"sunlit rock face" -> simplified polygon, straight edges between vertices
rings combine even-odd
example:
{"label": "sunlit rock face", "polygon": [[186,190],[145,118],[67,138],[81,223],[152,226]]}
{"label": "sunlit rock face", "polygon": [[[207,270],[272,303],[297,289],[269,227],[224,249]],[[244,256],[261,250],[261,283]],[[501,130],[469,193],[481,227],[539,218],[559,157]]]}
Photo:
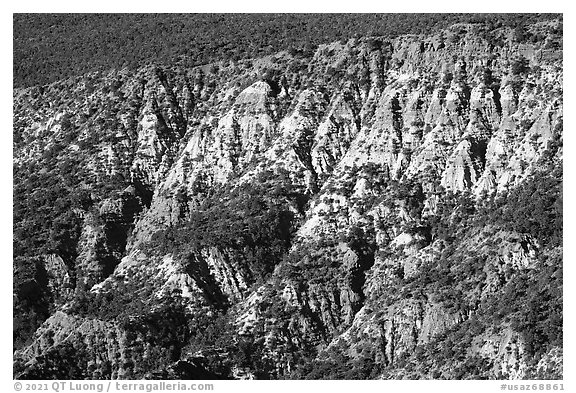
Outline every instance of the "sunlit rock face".
{"label": "sunlit rock face", "polygon": [[[284,52],[271,59],[219,63],[217,68],[165,69],[150,67],[85,77],[47,86],[42,99],[27,90],[16,96],[15,116],[23,142],[14,148],[14,165],[23,166],[42,160],[56,162],[45,173],[59,173],[74,165],[82,170],[76,187],[87,192],[69,209],[77,220],[77,240],[66,253],[39,251],[49,312],[42,325],[15,354],[20,377],[44,377],[61,348],[87,356],[78,373],[85,378],[134,378],[175,376],[184,361],[197,375],[230,378],[302,378],[345,362],[354,370],[371,367],[365,378],[529,378],[540,372],[559,377],[562,347],[548,347],[537,357],[516,325],[487,318],[483,310],[525,275],[535,274],[544,261],[562,254],[561,247],[548,248],[524,227],[489,222],[469,223],[460,216],[478,214],[474,206],[505,195],[530,182],[546,160],[562,168],[562,50],[545,48],[544,42],[517,44],[505,28],[495,32],[503,43],[493,44],[472,25],[457,26],[433,36],[360,39],[320,46],[311,58],[296,57]],[[434,363],[428,355],[456,336],[467,343],[449,357],[466,360]],[[461,365],[478,364],[482,371],[454,374]],[[519,52],[527,59],[527,70],[514,68]],[[244,359],[233,347],[258,354]],[[61,105],[45,106],[40,101],[58,99]],[[120,83],[116,91],[103,88],[113,81]],[[86,91],[87,78],[96,88]],[[467,329],[471,332],[464,338],[457,335]],[[54,229],[50,239],[59,239]]]}

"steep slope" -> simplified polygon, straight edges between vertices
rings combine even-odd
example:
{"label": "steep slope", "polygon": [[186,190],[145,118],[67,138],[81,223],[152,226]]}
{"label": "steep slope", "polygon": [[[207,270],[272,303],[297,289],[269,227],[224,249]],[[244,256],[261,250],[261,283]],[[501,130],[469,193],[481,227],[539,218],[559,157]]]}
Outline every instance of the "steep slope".
{"label": "steep slope", "polygon": [[[68,376],[78,378],[203,377],[236,378],[496,378],[561,377],[562,317],[562,53],[557,21],[531,25],[530,30],[548,38],[531,44],[519,44],[510,29],[489,30],[481,25],[456,25],[433,36],[403,36],[391,41],[380,38],[357,39],[320,46],[312,58],[295,57],[288,53],[245,61],[219,63],[190,69],[150,67],[73,78],[44,87],[16,90],[14,111],[16,375],[20,378],[63,377],[70,359],[85,359]],[[536,291],[550,306],[544,311],[534,304]],[[433,359],[438,350],[445,360]]]}

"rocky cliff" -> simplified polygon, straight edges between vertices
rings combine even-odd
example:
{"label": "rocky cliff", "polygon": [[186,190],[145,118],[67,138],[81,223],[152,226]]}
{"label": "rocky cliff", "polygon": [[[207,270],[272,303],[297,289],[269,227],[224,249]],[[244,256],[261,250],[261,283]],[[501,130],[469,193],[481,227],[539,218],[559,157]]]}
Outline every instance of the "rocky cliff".
{"label": "rocky cliff", "polygon": [[[16,378],[209,378],[562,378],[562,53],[557,21],[531,25],[530,30],[548,38],[520,44],[509,29],[490,31],[481,25],[457,25],[431,36],[403,36],[393,40],[375,37],[321,45],[310,59],[283,52],[264,58],[225,62],[191,68],[148,67],[93,74],[14,92],[15,251],[17,329]],[[20,315],[36,316],[28,325]],[[66,363],[81,358],[79,365],[71,368]]]}

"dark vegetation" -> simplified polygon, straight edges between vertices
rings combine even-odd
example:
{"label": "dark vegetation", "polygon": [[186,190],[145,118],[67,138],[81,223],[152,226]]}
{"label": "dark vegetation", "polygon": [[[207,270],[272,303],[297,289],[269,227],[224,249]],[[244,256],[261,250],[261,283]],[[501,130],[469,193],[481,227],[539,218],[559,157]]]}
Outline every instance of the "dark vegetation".
{"label": "dark vegetation", "polygon": [[[509,326],[522,340],[530,358],[531,376],[542,378],[560,378],[555,374],[536,374],[535,365],[552,348],[562,346],[562,174],[562,170],[551,158],[562,141],[556,140],[550,143],[548,153],[540,162],[541,169],[510,193],[477,204],[469,194],[449,195],[441,202],[438,216],[428,218],[426,223],[421,223],[419,230],[431,232],[429,240],[443,242],[440,255],[419,269],[419,274],[405,278],[401,272],[377,297],[365,300],[372,307],[385,307],[405,299],[437,303],[449,314],[466,316],[472,310],[472,316],[424,345],[417,346],[414,353],[404,353],[391,364],[384,364],[375,344],[367,340],[361,345],[358,341],[355,355],[336,345],[316,359],[317,348],[296,346],[289,340],[284,344],[277,344],[279,353],[291,359],[294,370],[286,377],[298,379],[368,379],[383,375],[393,378],[482,379],[492,376],[492,360],[478,355],[468,355],[474,338],[484,334],[496,334]],[[333,254],[335,243],[327,240],[293,251],[284,258],[282,268],[276,272],[283,282],[290,281],[298,283],[302,290],[317,283],[328,290],[342,278],[337,256]],[[241,346],[232,348],[221,337],[228,337],[233,341],[239,339],[225,322],[211,326],[211,332],[219,325],[219,334],[203,342],[219,342],[245,367],[259,372],[258,378],[277,378],[276,370],[270,365],[266,346],[257,333],[240,338]],[[536,240],[539,246],[534,266],[500,272],[493,270],[497,260],[505,255],[501,248],[507,242],[523,246],[522,239],[527,235]],[[265,318],[271,318],[277,337],[281,337],[294,322],[294,315],[275,291],[271,289],[260,309]],[[391,200],[404,199],[415,215],[422,209],[417,184],[394,184],[396,191]],[[374,249],[366,243],[372,237],[357,227],[344,240],[354,249],[373,253]],[[480,299],[479,293],[491,280],[496,280],[498,289]],[[320,332],[327,327],[313,318],[311,322]],[[306,314],[306,310],[293,310],[297,314]],[[476,250],[470,250],[470,244],[475,244]],[[245,352],[257,355],[243,357]]]}
{"label": "dark vegetation", "polygon": [[[120,277],[104,287],[102,292],[78,291],[69,309],[70,313],[84,317],[114,323],[125,332],[135,360],[123,365],[130,370],[128,377],[142,375],[151,370],[159,370],[160,375],[167,377],[166,370],[162,362],[178,360],[185,347],[197,350],[218,347],[228,352],[228,360],[202,359],[210,370],[216,371],[220,377],[231,377],[231,366],[237,364],[257,371],[258,378],[269,378],[274,367],[263,358],[261,344],[248,337],[238,337],[225,312],[230,302],[221,294],[205,293],[206,297],[212,300],[213,312],[199,311],[193,315],[186,310],[180,293],[169,293],[160,298],[155,297],[153,288],[163,283],[154,284],[155,279],[144,274],[126,282]],[[166,229],[156,234],[152,240],[141,247],[150,255],[170,253],[177,259],[189,261],[192,268],[202,264],[195,258],[203,248],[216,247],[225,252],[234,253],[233,257],[246,263],[248,274],[252,282],[262,282],[282,259],[290,246],[292,234],[300,213],[304,211],[307,197],[293,185],[287,174],[264,171],[253,182],[234,189],[224,187],[211,191],[181,225]],[[81,348],[63,346],[54,349],[41,358],[38,365],[27,369],[21,378],[33,378],[45,375],[72,376],[80,379],[89,377],[85,367],[68,368],[69,356],[82,356]],[[95,377],[110,378],[114,370],[99,367]],[[143,346],[158,348],[158,353],[142,357]],[[197,278],[199,283],[210,275],[206,272]],[[22,365],[16,364],[17,372],[23,371]],[[205,289],[213,291],[217,284]]]}
{"label": "dark vegetation", "polygon": [[[474,337],[509,326],[521,336],[535,362],[553,346],[562,346],[562,256],[558,249],[562,244],[562,168],[554,164],[552,158],[561,141],[550,142],[548,154],[541,161],[541,169],[510,193],[476,204],[469,194],[447,195],[439,208],[439,214],[420,226],[430,232],[431,240],[442,241],[444,245],[439,256],[420,269],[417,275],[407,278],[400,274],[376,303],[385,306],[404,299],[428,299],[440,304],[448,312],[466,314],[473,309],[473,316],[410,354],[405,354],[386,368],[377,357],[377,352],[368,343],[356,357],[336,347],[315,361],[316,349],[299,347],[289,342],[282,347],[283,354],[292,358],[296,367],[289,377],[300,379],[368,379],[384,374],[396,378],[400,369],[403,377],[463,379],[489,377],[492,364],[481,356],[466,356]],[[334,245],[328,240],[286,256],[297,218],[288,206],[304,212],[307,197],[296,189],[286,176],[265,172],[255,181],[240,188],[215,190],[194,209],[183,224],[160,232],[144,247],[148,252],[162,254],[170,251],[178,258],[189,258],[203,248],[212,246],[237,251],[237,257],[246,260],[254,282],[262,282],[282,260],[285,266],[278,273],[283,279],[300,281],[304,285],[333,286],[341,274],[331,255]],[[278,377],[257,329],[252,335],[238,336],[225,313],[228,302],[223,299],[221,312],[203,317],[188,315],[177,295],[155,300],[151,291],[134,283],[153,280],[143,277],[125,284],[118,280],[116,289],[101,295],[85,294],[77,297],[71,310],[79,315],[117,323],[130,335],[134,352],[144,344],[163,337],[154,347],[170,349],[157,355],[158,359],[178,358],[185,342],[189,349],[219,348],[226,353],[226,359],[209,355],[203,358],[203,366],[223,377],[231,377],[230,366],[235,365],[255,371],[259,379]],[[529,235],[541,245],[535,266],[515,273],[494,273],[490,269],[503,239],[497,234],[501,231]],[[28,370],[35,378],[50,370],[64,378],[68,373],[82,373],[85,368],[67,367],[64,355],[74,349],[62,346],[44,355],[45,366]],[[422,208],[418,183],[393,183],[391,201],[403,200],[411,213],[418,216]],[[273,291],[261,311],[271,318],[279,331],[285,331],[293,316]],[[360,254],[375,252],[369,242],[372,236],[354,227],[343,240]],[[130,363],[132,375],[163,368],[152,356]],[[495,276],[505,284],[500,290],[482,299],[473,294]],[[491,245],[472,252],[468,246],[480,232]],[[73,356],[81,356],[81,348],[76,348]],[[72,374],[80,379],[87,375]]]}
{"label": "dark vegetation", "polygon": [[[383,374],[386,378],[484,379],[491,376],[493,363],[490,359],[468,354],[475,337],[497,333],[508,327],[518,334],[525,346],[530,368],[529,373],[533,378],[554,379],[561,378],[560,374],[536,372],[536,364],[551,348],[562,347],[563,335],[562,199],[563,170],[552,158],[561,144],[561,140],[556,139],[549,143],[547,152],[539,163],[539,169],[520,186],[508,193],[476,204],[471,196],[466,194],[447,196],[442,200],[438,215],[430,218],[428,224],[434,240],[443,242],[443,248],[437,257],[421,266],[417,275],[405,278],[401,270],[385,290],[367,302],[375,307],[386,307],[406,299],[440,304],[445,311],[453,315],[466,315],[472,310],[472,316],[424,345],[417,346],[413,353],[404,353],[390,365],[383,367],[371,345],[358,356],[353,356],[344,348],[335,347],[322,357],[311,362],[304,362],[294,373],[294,378],[325,379],[363,379]],[[539,246],[533,266],[513,270],[498,271],[495,267],[504,255],[505,241],[517,242],[523,247],[522,239],[525,234],[536,240]],[[479,295],[489,282],[500,288],[481,299]]]}
{"label": "dark vegetation", "polygon": [[[121,145],[109,135],[121,131],[133,138],[136,129],[124,130],[115,109],[125,98],[120,79],[105,88],[116,101],[94,104],[87,112],[70,110],[62,121],[63,139],[47,146],[39,162],[14,165],[14,348],[21,348],[53,310],[59,295],[50,291],[45,262],[39,255],[58,255],[63,259],[75,293],[68,312],[118,326],[124,333],[137,361],[127,360],[128,377],[140,377],[155,369],[162,378],[211,370],[213,375],[231,377],[231,365],[253,370],[259,379],[278,377],[263,337],[270,327],[260,321],[253,334],[238,335],[227,312],[232,304],[210,281],[201,287],[212,308],[191,314],[177,292],[158,299],[153,290],[162,284],[145,275],[125,281],[120,277],[101,293],[92,293],[74,281],[83,216],[91,212],[114,242],[105,244],[111,259],[106,266],[108,275],[121,257],[134,216],[150,198],[151,190],[135,190],[126,219],[98,213],[99,202],[109,197],[128,198],[121,191],[130,185],[129,165],[134,153],[128,151],[117,175],[109,176],[86,169],[86,158],[97,153],[101,141]],[[384,308],[402,299],[431,300],[449,313],[473,316],[410,354],[405,354],[387,369],[368,341],[355,357],[335,345],[324,357],[313,360],[318,348],[304,347],[290,340],[276,346],[282,355],[293,360],[294,370],[284,377],[362,379],[397,375],[434,378],[485,378],[492,364],[482,357],[463,357],[476,336],[509,326],[526,342],[528,352],[536,361],[551,348],[562,344],[562,167],[552,160],[562,142],[554,139],[537,172],[515,190],[477,204],[469,194],[442,194],[438,215],[417,220],[404,230],[424,235],[426,241],[443,243],[438,255],[409,277],[398,267],[396,280],[368,301]],[[135,66],[144,62],[162,62],[189,65],[257,56],[288,48],[297,56],[309,56],[318,43],[368,34],[392,36],[408,32],[425,33],[461,21],[514,27],[514,37],[519,43],[540,39],[523,28],[523,24],[553,17],[549,15],[427,15],[308,15],[164,15],[15,15],[15,86],[25,86],[110,67]],[[242,186],[199,190],[197,196],[173,189],[181,209],[181,223],[160,230],[142,249],[151,257],[170,253],[189,268],[188,273],[200,284],[209,273],[198,258],[202,250],[215,247],[243,266],[249,285],[268,283],[269,292],[260,310],[268,320],[274,320],[274,337],[285,337],[300,310],[287,309],[277,291],[284,280],[298,283],[303,291],[315,285],[336,291],[344,283],[363,295],[364,273],[374,264],[375,251],[400,260],[402,255],[390,249],[376,251],[373,228],[357,226],[289,253],[293,235],[307,209],[309,195],[293,184],[287,173],[265,172]],[[364,212],[381,202],[394,211],[400,202],[410,217],[420,217],[423,209],[422,186],[416,182],[395,182],[377,166],[356,167],[347,181],[329,186],[350,198],[357,176],[366,176],[379,196],[361,201]],[[24,378],[114,378],[114,372],[107,363],[96,369],[86,363],[86,349],[81,338],[75,343],[56,346],[41,356]],[[537,261],[531,268],[498,272],[492,268],[505,241],[523,242],[529,237],[538,243]],[[185,353],[217,348],[225,354],[205,357],[200,368],[183,364],[184,370],[167,372],[165,363],[177,360]],[[342,241],[359,256],[356,268],[343,270],[336,249]],[[527,60],[520,58],[510,66],[513,74],[521,78],[528,70]],[[477,293],[492,279],[502,287],[481,299]],[[27,145],[16,129],[28,127],[16,121],[13,140],[19,149]],[[70,101],[69,80],[55,86],[65,93],[57,100]],[[77,140],[81,125],[92,127],[87,139]],[[481,238],[487,246],[471,252],[469,245]],[[130,110],[137,114],[141,97],[133,96]],[[37,100],[38,105],[62,104],[50,97]],[[301,337],[304,343],[330,339],[328,334],[322,337]],[[319,331],[327,329],[317,317],[309,323]],[[80,145],[78,155],[66,148],[72,141]],[[381,222],[382,227],[396,227],[399,222]],[[380,47],[382,43],[373,39],[368,46]],[[95,116],[99,104],[105,110]],[[24,369],[17,362],[14,370]]]}
{"label": "dark vegetation", "polygon": [[534,38],[525,27],[535,21],[559,18],[557,14],[160,14],[14,14],[14,87],[24,87],[47,83],[93,71],[127,67],[133,68],[149,63],[190,66],[225,60],[234,60],[257,57],[287,50],[302,56],[310,56],[319,44],[365,36],[384,36],[392,38],[402,34],[427,34],[457,23],[488,24],[490,30],[505,26],[516,29],[516,40],[527,42]]}
{"label": "dark vegetation", "polygon": [[[14,364],[15,372],[19,379],[48,379],[59,378],[82,379],[108,379],[118,377],[118,363],[112,365],[107,354],[110,345],[118,345],[118,341],[124,339],[129,343],[129,350],[125,353],[126,357],[121,365],[125,371],[124,378],[129,379],[155,371],[166,372],[168,362],[174,362],[179,359],[184,345],[190,338],[189,318],[186,314],[182,303],[168,297],[140,310],[140,314],[125,314],[115,321],[116,325],[102,325],[102,330],[92,331],[99,338],[96,341],[92,335],[91,341],[98,344],[88,349],[81,331],[73,332],[77,337],[71,342],[59,343],[37,359],[36,363],[29,368],[18,362]],[[88,317],[94,317],[94,315],[82,314],[82,300],[74,306],[76,312]],[[92,360],[96,353],[102,361],[97,364]],[[50,330],[46,333],[49,339],[53,336],[54,332]]]}
{"label": "dark vegetation", "polygon": [[[266,170],[251,182],[234,188],[227,187],[211,190],[210,194],[203,198],[200,205],[191,210],[186,219],[179,225],[157,232],[149,243],[143,246],[148,251],[160,254],[173,253],[180,258],[188,259],[193,258],[203,249],[213,247],[234,253],[235,257],[244,260],[253,281],[261,281],[269,275],[291,245],[291,238],[298,221],[293,211],[303,214],[307,197],[301,190],[294,186],[286,173],[275,174]],[[181,203],[186,204],[185,195]]]}
{"label": "dark vegetation", "polygon": [[[64,116],[62,120],[62,136],[46,145],[38,160],[31,160],[13,165],[13,246],[14,264],[14,338],[15,348],[22,346],[42,321],[49,316],[53,305],[62,301],[57,293],[51,293],[48,283],[50,274],[45,267],[45,257],[51,255],[61,257],[66,267],[60,274],[68,273],[70,277],[67,290],[73,291],[76,286],[76,272],[75,263],[78,256],[78,244],[84,215],[89,212],[97,217],[95,224],[102,225],[111,243],[106,245],[109,259],[119,259],[125,245],[128,224],[123,217],[99,216],[98,203],[107,198],[123,198],[121,191],[130,184],[122,174],[108,175],[87,169],[86,161],[98,151],[98,146],[103,133],[93,130],[90,141],[80,142],[81,149],[77,151],[69,150],[69,144],[77,138],[80,120]],[[126,211],[122,212],[131,217],[140,209],[138,198],[130,195]],[[116,261],[103,261],[108,272]],[[26,143],[18,139],[15,131],[15,143],[19,147]]]}
{"label": "dark vegetation", "polygon": [[[80,234],[80,218],[74,213],[74,209],[79,209],[84,204],[89,203],[89,197],[76,187],[78,180],[73,174],[60,172],[62,176],[55,176],[49,172],[40,171],[37,165],[14,166],[14,204],[13,208],[14,222],[13,238],[14,268],[14,331],[15,348],[21,346],[42,321],[49,315],[49,304],[55,300],[47,288],[47,276],[43,263],[37,255],[59,254],[72,272],[76,255],[76,247]],[[75,160],[71,157],[63,163],[69,165]],[[82,172],[78,170],[77,175],[81,176]],[[52,169],[47,164],[45,168]]]}

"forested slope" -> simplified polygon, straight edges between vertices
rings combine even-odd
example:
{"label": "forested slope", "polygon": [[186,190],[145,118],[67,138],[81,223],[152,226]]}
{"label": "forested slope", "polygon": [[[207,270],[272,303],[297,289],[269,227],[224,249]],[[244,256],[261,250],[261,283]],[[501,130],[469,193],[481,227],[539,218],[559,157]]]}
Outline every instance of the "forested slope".
{"label": "forested slope", "polygon": [[151,64],[139,67],[94,71],[48,84],[14,89],[14,375],[18,378],[299,378],[511,378],[562,379],[562,285],[563,80],[561,20],[538,21],[520,29],[481,23],[458,24],[428,34],[354,38],[320,45],[309,55],[286,51],[253,59],[225,60],[197,66]]}

